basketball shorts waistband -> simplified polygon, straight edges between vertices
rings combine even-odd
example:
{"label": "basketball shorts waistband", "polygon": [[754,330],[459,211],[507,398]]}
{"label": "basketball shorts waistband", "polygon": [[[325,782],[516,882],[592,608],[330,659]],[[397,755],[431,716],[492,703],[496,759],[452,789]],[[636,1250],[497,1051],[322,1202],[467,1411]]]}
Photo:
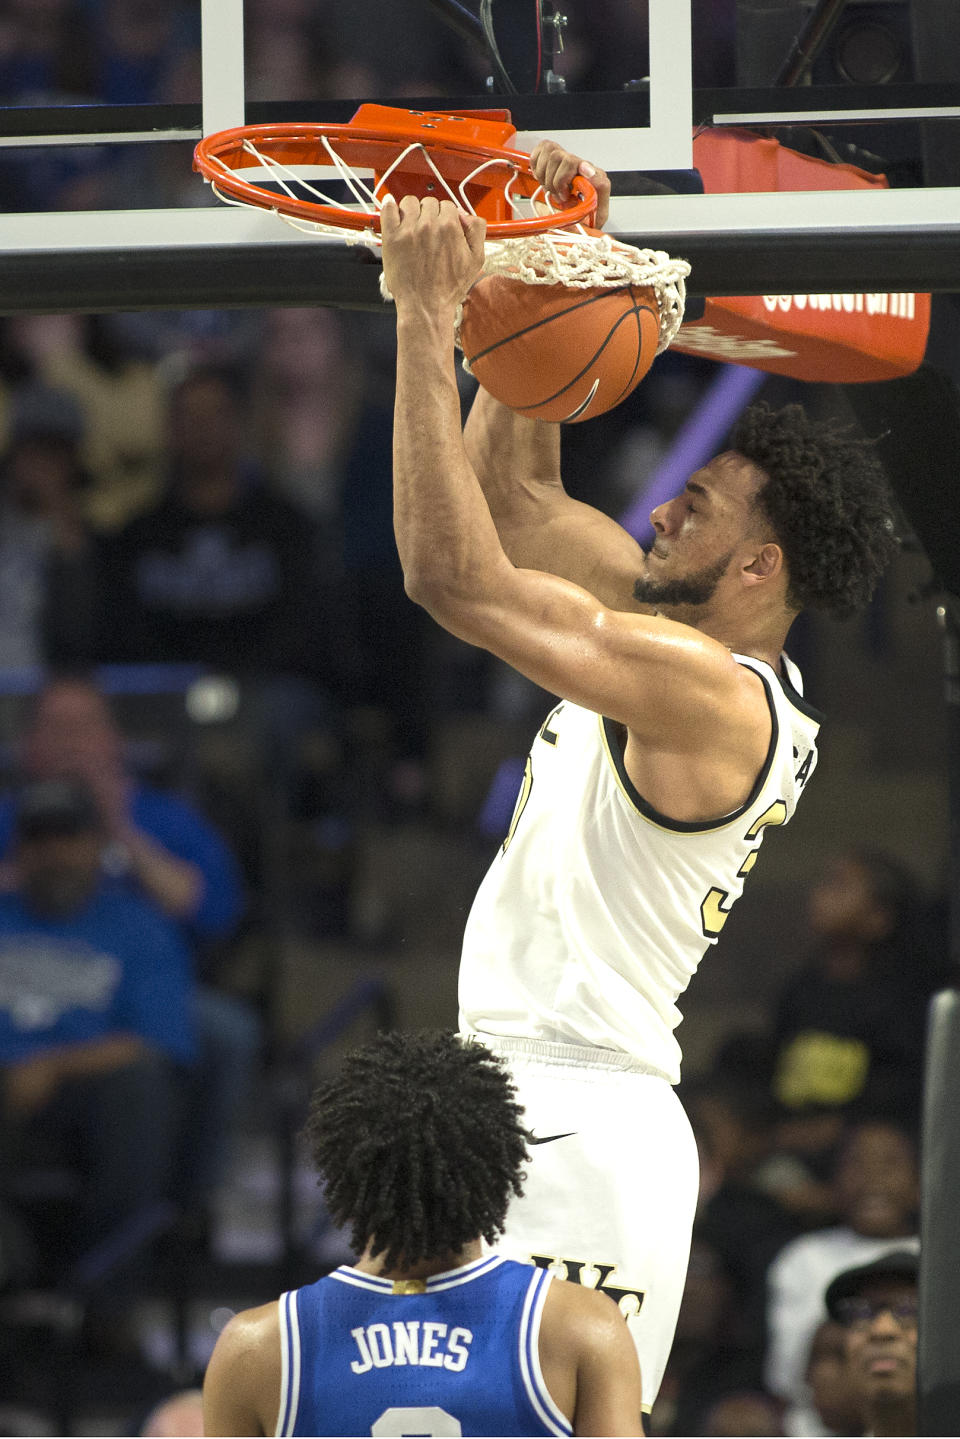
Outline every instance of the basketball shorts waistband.
{"label": "basketball shorts waistband", "polygon": [[524,1038],[494,1035],[475,1031],[463,1031],[463,1037],[477,1040],[496,1053],[506,1056],[524,1056],[537,1059],[543,1062],[574,1066],[585,1069],[608,1070],[646,1074],[673,1084],[666,1072],[627,1052]]}

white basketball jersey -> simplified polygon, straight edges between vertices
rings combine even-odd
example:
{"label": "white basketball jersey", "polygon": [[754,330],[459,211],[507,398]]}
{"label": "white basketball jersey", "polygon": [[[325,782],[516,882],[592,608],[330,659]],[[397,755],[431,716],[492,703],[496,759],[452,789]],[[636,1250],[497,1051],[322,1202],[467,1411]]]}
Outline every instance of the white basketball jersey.
{"label": "white basketball jersey", "polygon": [[566,700],[554,708],[534,741],[507,838],[479,888],[466,925],[459,982],[461,1029],[479,1033],[625,1051],[677,1083],[680,1075],[680,1050],[673,1033],[681,1018],[676,1005],[709,945],[714,944],[756,858],[767,828],[787,822],[816,763],[820,715],[803,701],[799,672],[784,655],[782,676],[761,660],[735,655],[763,680],[772,717],[772,736],[766,761],[748,801],[732,815],[702,824],[667,820],[643,799],[626,774],[618,726]]}

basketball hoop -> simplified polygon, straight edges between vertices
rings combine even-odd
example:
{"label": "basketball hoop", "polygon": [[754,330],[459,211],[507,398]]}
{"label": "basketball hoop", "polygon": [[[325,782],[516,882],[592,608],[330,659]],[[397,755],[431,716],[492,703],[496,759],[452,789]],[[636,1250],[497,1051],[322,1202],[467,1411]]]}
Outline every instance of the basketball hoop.
{"label": "basketball hoop", "polygon": [[[670,343],[682,323],[688,265],[659,251],[641,251],[587,228],[596,216],[597,190],[580,174],[572,181],[570,201],[560,203],[547,193],[532,172],[529,154],[508,147],[516,132],[507,111],[427,112],[364,104],[346,124],[297,123],[238,127],[206,136],[195,148],[194,165],[225,203],[267,210],[305,233],[337,236],[348,243],[380,244],[380,213],[385,196],[447,199],[487,221],[486,272],[508,275],[529,284],[563,284],[575,287],[650,285],[656,290],[661,312],[659,352]],[[383,298],[391,298],[381,280]]]}

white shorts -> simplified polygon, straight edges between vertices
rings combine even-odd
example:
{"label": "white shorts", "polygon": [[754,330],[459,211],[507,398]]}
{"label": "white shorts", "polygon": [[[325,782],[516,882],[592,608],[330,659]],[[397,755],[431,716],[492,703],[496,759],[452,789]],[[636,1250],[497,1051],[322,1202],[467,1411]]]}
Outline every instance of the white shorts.
{"label": "white shorts", "polygon": [[544,1264],[560,1276],[604,1290],[619,1300],[640,1357],[644,1410],[648,1412],[657,1394],[671,1347],[684,1286],[699,1185],[698,1153],[689,1121],[668,1079],[619,1052],[477,1034],[478,1038],[507,1063],[526,1113],[526,1126],[540,1143],[532,1144],[523,1197],[511,1201],[505,1234],[496,1249],[511,1258]]}

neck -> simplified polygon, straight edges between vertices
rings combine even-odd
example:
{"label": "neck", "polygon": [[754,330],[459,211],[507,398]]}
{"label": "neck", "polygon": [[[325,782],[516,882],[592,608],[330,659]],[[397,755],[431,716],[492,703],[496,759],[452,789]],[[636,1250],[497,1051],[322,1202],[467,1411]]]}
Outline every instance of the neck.
{"label": "neck", "polygon": [[868,1407],[868,1432],[880,1439],[885,1439],[889,1436],[905,1436],[917,1434],[917,1416],[914,1396],[909,1395],[898,1399],[886,1399],[880,1404],[876,1403]]}
{"label": "neck", "polygon": [[838,942],[830,945],[824,952],[823,961],[825,974],[831,979],[841,983],[854,981],[861,978],[868,969],[870,953],[869,948],[864,942],[851,940]]}
{"label": "neck", "polygon": [[458,1268],[482,1258],[482,1245],[479,1239],[469,1243],[459,1250],[451,1250],[432,1258],[420,1260],[415,1264],[407,1265],[402,1261],[389,1268],[384,1265],[382,1252],[376,1256],[372,1255],[369,1245],[354,1267],[362,1272],[396,1281],[422,1280]]}
{"label": "neck", "polygon": [[730,614],[729,610],[716,609],[710,604],[698,606],[660,604],[657,612],[674,621],[694,628],[716,640],[732,652],[741,654],[766,662],[776,672],[780,672],[780,656],[785,644],[790,624],[789,620],[785,624],[781,619]]}

